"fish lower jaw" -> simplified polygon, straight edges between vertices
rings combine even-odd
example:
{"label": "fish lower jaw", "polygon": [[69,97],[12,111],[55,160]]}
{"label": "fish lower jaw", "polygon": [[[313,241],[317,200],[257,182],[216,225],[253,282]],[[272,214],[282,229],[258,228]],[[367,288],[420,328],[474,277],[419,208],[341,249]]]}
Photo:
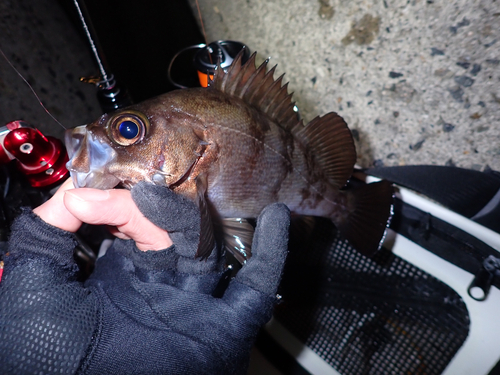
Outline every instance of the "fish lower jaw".
{"label": "fish lower jaw", "polygon": [[114,176],[109,174],[104,174],[92,172],[84,173],[86,172],[80,172],[70,171],[74,186],[78,188],[92,188],[104,190],[113,188],[119,184],[120,180]]}

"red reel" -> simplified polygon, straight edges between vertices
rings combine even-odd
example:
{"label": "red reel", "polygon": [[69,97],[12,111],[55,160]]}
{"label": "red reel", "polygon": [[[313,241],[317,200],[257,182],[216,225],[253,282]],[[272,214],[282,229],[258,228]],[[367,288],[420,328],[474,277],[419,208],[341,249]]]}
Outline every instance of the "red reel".
{"label": "red reel", "polygon": [[3,151],[8,156],[13,156],[9,159],[17,159],[17,165],[21,172],[25,174],[33,187],[43,187],[51,185],[67,177],[69,173],[65,165],[68,159],[65,147],[61,141],[53,137],[45,136],[37,129],[29,127],[23,126],[24,122],[16,121],[8,124],[12,129],[5,136],[3,140]]}

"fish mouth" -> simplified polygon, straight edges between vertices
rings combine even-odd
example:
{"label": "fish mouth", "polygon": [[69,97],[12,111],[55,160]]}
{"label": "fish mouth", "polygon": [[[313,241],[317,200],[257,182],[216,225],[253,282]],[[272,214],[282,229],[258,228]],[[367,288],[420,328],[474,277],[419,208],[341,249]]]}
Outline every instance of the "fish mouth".
{"label": "fish mouth", "polygon": [[89,132],[86,125],[82,125],[72,129],[67,130],[65,134],[65,142],[69,158],[66,167],[70,173],[74,186],[78,188],[87,187],[87,188],[108,189],[112,188],[119,184],[120,180],[115,176],[109,172],[109,165],[115,161],[117,155],[111,146],[96,139],[91,132]]}

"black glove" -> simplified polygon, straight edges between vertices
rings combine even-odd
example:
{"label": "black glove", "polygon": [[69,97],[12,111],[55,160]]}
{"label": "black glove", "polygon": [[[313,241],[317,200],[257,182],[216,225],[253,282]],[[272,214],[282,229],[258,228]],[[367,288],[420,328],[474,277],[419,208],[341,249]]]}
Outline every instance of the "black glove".
{"label": "black glove", "polygon": [[215,250],[207,260],[194,259],[200,228],[199,212],[195,204],[165,188],[145,183],[140,183],[131,190],[134,200],[146,217],[158,226],[169,230],[174,245],[166,250],[141,252],[129,241],[118,241],[96,265],[96,270],[87,285],[102,291],[104,305],[102,322],[94,337],[93,348],[80,369],[86,373],[124,374],[128,373],[163,374],[233,374],[246,373],[250,350],[260,327],[270,319],[276,299],[276,293],[287,252],[289,211],[283,204],[273,204],[264,209],[258,220],[253,243],[253,256],[231,282],[221,298],[211,296],[221,276],[220,258]]}

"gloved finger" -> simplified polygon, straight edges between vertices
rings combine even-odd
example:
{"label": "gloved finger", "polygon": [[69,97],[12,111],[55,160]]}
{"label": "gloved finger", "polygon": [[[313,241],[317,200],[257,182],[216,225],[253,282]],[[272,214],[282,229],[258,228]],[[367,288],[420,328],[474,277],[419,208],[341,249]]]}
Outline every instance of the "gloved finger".
{"label": "gloved finger", "polygon": [[174,282],[170,284],[182,291],[211,296],[221,277],[221,273],[215,272],[203,272],[195,274],[193,270],[190,274],[182,273],[177,273]]}
{"label": "gloved finger", "polygon": [[132,188],[131,193],[136,204],[143,214],[150,220],[158,226],[167,230],[175,246],[176,251],[180,256],[177,268],[179,272],[189,274],[205,274],[209,272],[217,272],[220,270],[221,260],[220,254],[214,249],[208,259],[195,259],[195,255],[198,249],[200,239],[201,219],[200,212],[196,204],[192,201],[176,193],[165,187],[144,182],[140,182]]}
{"label": "gloved finger", "polygon": [[[284,204],[276,203],[266,207],[262,212],[258,219],[252,247],[253,256],[239,272],[230,284],[224,297],[240,299],[247,297],[230,292],[231,287],[241,289],[238,284],[246,286],[251,290],[260,292],[260,298],[255,298],[255,303],[261,303],[262,298],[272,298],[275,296],[281,277],[288,250],[288,233],[290,221],[290,211]],[[251,307],[251,300],[246,303]],[[249,292],[249,296],[254,294]],[[227,301],[231,303],[235,301]]]}
{"label": "gloved finger", "polygon": [[200,213],[195,203],[165,187],[141,181],[131,189],[132,197],[140,211],[152,222],[156,225],[166,230],[170,233],[181,232],[192,232],[199,233],[200,229]]}
{"label": "gloved finger", "polygon": [[[171,285],[152,297],[151,304],[160,304],[165,312],[164,316],[174,328],[203,338],[214,330],[206,330],[206,326],[217,327],[217,331],[224,332],[233,340],[237,337],[246,342],[251,342],[258,329],[269,320],[276,298],[276,292],[280,279],[287,253],[289,219],[289,209],[284,204],[275,204],[264,209],[257,222],[253,246],[253,256],[239,272],[236,277],[230,284],[222,298],[213,298],[207,295],[210,289],[205,287],[205,282],[210,282],[209,278],[178,275],[175,285]],[[183,316],[182,320],[169,318],[175,316]],[[230,344],[234,341],[227,340]]]}
{"label": "gloved finger", "polygon": [[200,213],[195,203],[165,187],[144,182],[140,182],[131,189],[131,191],[134,201],[141,212],[152,222],[158,226],[168,231],[180,255],[193,258],[198,248],[201,220]]}
{"label": "gloved finger", "polygon": [[[199,258],[195,258],[193,253],[188,256],[181,255],[178,260],[177,265],[177,271],[184,274],[197,275],[211,273],[213,272],[218,273],[222,272],[222,270],[224,263],[224,258],[215,246],[212,252],[209,257],[205,259]],[[174,243],[177,249],[177,244]],[[176,252],[180,253],[179,251]]]}

